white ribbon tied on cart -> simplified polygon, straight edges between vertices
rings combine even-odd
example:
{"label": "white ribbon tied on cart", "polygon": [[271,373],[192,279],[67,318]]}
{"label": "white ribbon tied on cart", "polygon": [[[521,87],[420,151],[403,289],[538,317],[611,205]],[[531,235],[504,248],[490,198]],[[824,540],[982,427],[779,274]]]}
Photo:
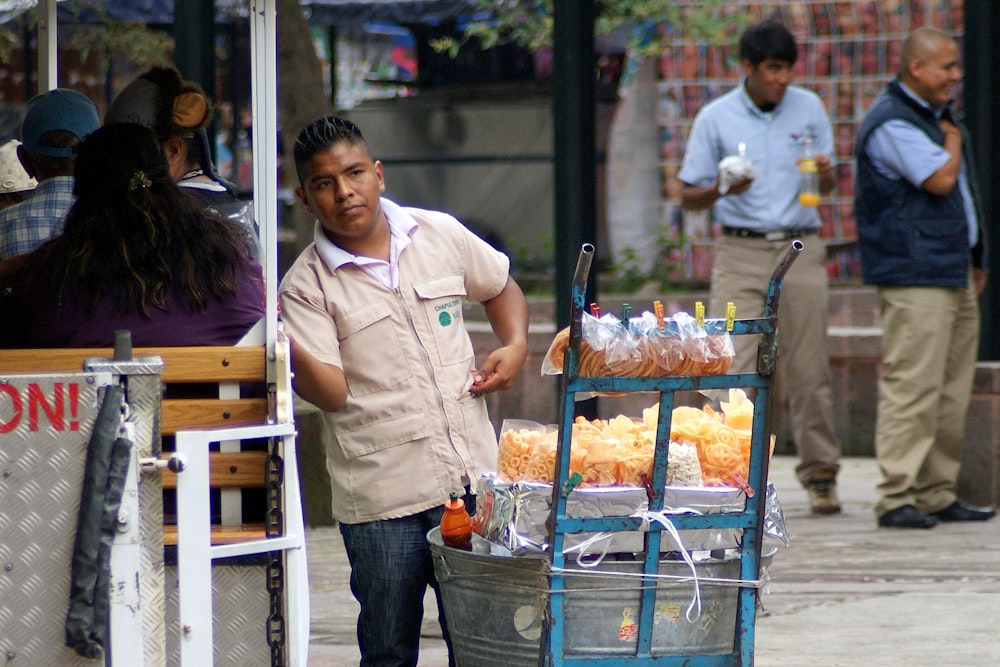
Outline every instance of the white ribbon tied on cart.
{"label": "white ribbon tied on cart", "polygon": [[[643,518],[643,531],[648,530],[648,524],[652,520],[660,524],[671,536],[675,542],[681,555],[691,571],[694,589],[692,600],[686,611],[685,616],[689,622],[693,623],[700,618],[702,610],[699,579],[695,565],[688,551],[685,549],[678,531],[665,512],[645,511],[639,511],[631,516]],[[692,610],[697,610],[692,617]]]}
{"label": "white ribbon tied on cart", "polygon": [[[606,556],[615,533],[609,532],[601,532],[595,534],[576,545],[564,549],[565,555],[576,551],[575,561],[578,566],[585,568],[596,568],[602,563]],[[587,561],[581,560],[584,556],[591,555],[589,551],[590,547],[596,544],[603,544],[602,550],[597,559],[592,561]]]}
{"label": "white ribbon tied on cart", "polygon": [[731,155],[724,158],[719,162],[718,167],[719,193],[725,195],[733,185],[743,182],[747,180],[756,178],[758,174],[752,163],[744,157],[737,155]]}

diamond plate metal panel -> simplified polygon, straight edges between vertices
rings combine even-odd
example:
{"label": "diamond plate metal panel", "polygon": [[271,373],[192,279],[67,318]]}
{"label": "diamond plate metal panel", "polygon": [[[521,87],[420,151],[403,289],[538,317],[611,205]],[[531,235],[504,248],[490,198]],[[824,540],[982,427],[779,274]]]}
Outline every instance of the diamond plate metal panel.
{"label": "diamond plate metal panel", "polygon": [[[159,667],[166,663],[166,645],[165,586],[163,551],[163,494],[161,474],[143,475],[139,481],[139,496],[141,547],[140,608],[143,637],[143,653],[148,665]],[[157,375],[130,375],[126,377],[127,397],[135,421],[137,454],[142,457],[158,458],[161,453],[160,425],[162,385]]]}
{"label": "diamond plate metal panel", "polygon": [[[157,357],[150,363],[111,362],[91,359],[86,374],[0,377],[0,566],[7,566],[0,576],[0,656],[14,655],[6,667],[46,665],[95,665],[104,662],[83,659],[63,646],[63,624],[68,602],[72,554],[87,445],[100,402],[99,387],[123,379],[115,374],[124,373],[130,414],[135,423],[135,448],[139,457],[160,456],[160,400],[162,392]],[[142,544],[139,578],[143,657],[146,665],[161,666],[166,660],[165,590],[164,586],[162,483],[159,474],[139,478],[140,531]]]}
{"label": "diamond plate metal panel", "polygon": [[[270,651],[267,642],[266,622],[269,612],[269,599],[266,587],[266,571],[264,565],[216,564],[212,568],[214,653],[214,667],[270,667]],[[167,647],[168,665],[176,667],[180,664],[178,593],[177,567],[166,566]]]}
{"label": "diamond plate metal panel", "polygon": [[7,657],[6,667],[97,665],[104,661],[87,660],[64,646],[64,620],[68,605],[72,554],[87,446],[99,404],[99,388],[111,381],[107,374],[85,373],[71,374],[0,377],[0,656]]}

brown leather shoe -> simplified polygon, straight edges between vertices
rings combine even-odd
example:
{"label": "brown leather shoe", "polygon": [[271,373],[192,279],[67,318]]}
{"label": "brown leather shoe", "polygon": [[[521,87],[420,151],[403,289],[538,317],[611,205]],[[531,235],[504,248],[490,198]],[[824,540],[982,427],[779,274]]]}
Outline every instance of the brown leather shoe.
{"label": "brown leather shoe", "polygon": [[834,477],[819,477],[811,479],[806,486],[809,497],[810,505],[812,513],[823,515],[839,513],[842,509],[836,491],[836,481]]}

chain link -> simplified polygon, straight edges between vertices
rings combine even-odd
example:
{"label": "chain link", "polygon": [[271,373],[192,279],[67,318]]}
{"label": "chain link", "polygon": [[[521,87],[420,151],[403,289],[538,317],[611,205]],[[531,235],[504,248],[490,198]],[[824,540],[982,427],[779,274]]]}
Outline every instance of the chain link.
{"label": "chain link", "polygon": [[[284,576],[284,560],[282,551],[271,551],[267,553],[266,584],[269,595],[270,613],[267,620],[267,639],[271,654],[271,667],[284,667],[286,638],[285,621],[283,610]],[[267,509],[265,519],[265,533],[268,538],[280,537],[284,532],[282,506],[283,460],[278,451],[279,438],[273,438],[270,444],[270,449],[266,462]]]}

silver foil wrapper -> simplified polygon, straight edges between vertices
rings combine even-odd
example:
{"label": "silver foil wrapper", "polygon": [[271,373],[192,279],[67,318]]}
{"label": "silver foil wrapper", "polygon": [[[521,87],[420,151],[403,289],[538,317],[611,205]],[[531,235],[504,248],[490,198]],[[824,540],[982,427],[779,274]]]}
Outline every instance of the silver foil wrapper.
{"label": "silver foil wrapper", "polygon": [[[543,552],[548,550],[547,522],[551,512],[552,488],[550,484],[530,482],[506,482],[491,475],[484,475],[477,482],[477,532],[488,540],[509,549],[514,555]],[[567,515],[578,518],[631,516],[649,510],[646,489],[635,487],[585,487],[573,489],[567,499]],[[667,486],[663,513],[667,515],[687,513],[707,514],[743,511],[746,495],[741,489],[732,487],[677,487]],[[640,553],[644,550],[643,530],[599,534],[587,533],[566,535],[563,552],[585,555]],[[675,546],[669,534],[663,537],[662,550],[718,550],[738,546],[742,531],[738,529],[681,530],[682,546]]]}

